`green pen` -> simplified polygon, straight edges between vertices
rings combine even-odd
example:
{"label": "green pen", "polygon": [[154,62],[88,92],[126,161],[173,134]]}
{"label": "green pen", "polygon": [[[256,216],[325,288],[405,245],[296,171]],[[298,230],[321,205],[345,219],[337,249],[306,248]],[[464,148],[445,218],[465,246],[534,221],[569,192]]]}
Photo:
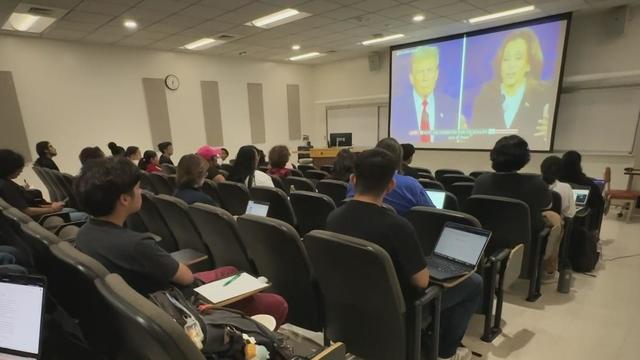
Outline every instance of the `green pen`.
{"label": "green pen", "polygon": [[227,281],[223,284],[223,287],[225,287],[233,282],[242,275],[241,274],[240,272],[232,277]]}

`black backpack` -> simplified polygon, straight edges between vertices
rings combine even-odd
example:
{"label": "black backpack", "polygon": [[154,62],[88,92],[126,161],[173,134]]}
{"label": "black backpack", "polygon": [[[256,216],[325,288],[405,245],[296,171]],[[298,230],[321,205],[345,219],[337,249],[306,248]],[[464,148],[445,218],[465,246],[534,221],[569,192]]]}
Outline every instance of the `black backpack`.
{"label": "black backpack", "polygon": [[600,255],[598,249],[599,238],[594,231],[589,231],[583,227],[579,227],[574,230],[574,235],[571,241],[569,255],[569,257],[573,270],[577,272],[589,272],[593,271],[599,259]]}

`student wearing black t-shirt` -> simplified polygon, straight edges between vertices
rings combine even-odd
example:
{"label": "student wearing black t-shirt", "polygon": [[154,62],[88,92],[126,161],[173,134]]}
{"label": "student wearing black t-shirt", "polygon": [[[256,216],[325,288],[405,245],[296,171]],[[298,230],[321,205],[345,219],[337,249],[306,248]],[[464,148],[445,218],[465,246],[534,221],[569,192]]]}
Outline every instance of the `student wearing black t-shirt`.
{"label": "student wearing black t-shirt", "polygon": [[158,148],[161,153],[159,160],[159,164],[167,164],[174,165],[173,161],[171,159],[171,155],[172,157],[174,151],[172,143],[168,141],[166,141],[159,144],[158,143]]}
{"label": "student wearing black t-shirt", "polygon": [[412,177],[418,179],[419,177],[418,171],[411,167],[410,165],[413,159],[413,155],[415,154],[415,147],[411,144],[405,143],[401,144],[403,152],[402,173],[404,175]]}
{"label": "student wearing black t-shirt", "polygon": [[[418,241],[415,230],[407,220],[387,210],[382,206],[385,195],[391,191],[395,185],[393,178],[397,167],[396,159],[390,153],[381,149],[372,149],[361,153],[356,159],[355,170],[352,181],[355,185],[355,195],[353,199],[331,213],[327,221],[327,230],[373,242],[386,250],[392,261],[404,294],[405,299],[409,302],[429,285],[429,277],[425,257]],[[460,346],[471,317],[480,304],[482,288],[482,278],[475,273],[455,287],[446,290],[442,298],[442,304],[439,355],[440,359],[466,360],[472,358],[469,350]]]}
{"label": "student wearing black t-shirt", "polygon": [[39,157],[34,163],[34,166],[51,169],[51,170],[60,171],[57,165],[52,158],[57,156],[57,151],[53,145],[48,141],[41,141],[36,144],[36,151]]}
{"label": "student wearing black t-shirt", "polygon": [[[93,216],[80,230],[76,239],[77,248],[95,259],[112,272],[120,275],[134,289],[144,295],[167,288],[171,285],[190,286],[196,277],[205,282],[212,281],[230,276],[238,271],[232,267],[224,267],[194,275],[187,266],[178,262],[164,250],[147,234],[135,232],[124,227],[125,220],[132,214],[139,210],[141,205],[140,170],[127,159],[119,158],[110,158],[91,161],[84,165],[74,187],[79,201],[83,208]],[[278,325],[284,323],[288,310],[287,302],[277,294],[260,293],[229,305],[249,315],[268,314],[274,317]]]}
{"label": "student wearing black t-shirt", "polygon": [[20,154],[8,149],[0,149],[0,196],[8,203],[15,208],[32,217],[37,218],[44,215],[62,211],[64,207],[63,202],[56,202],[47,204],[34,198],[33,194],[23,187],[13,181],[21,174],[25,164],[24,158]]}

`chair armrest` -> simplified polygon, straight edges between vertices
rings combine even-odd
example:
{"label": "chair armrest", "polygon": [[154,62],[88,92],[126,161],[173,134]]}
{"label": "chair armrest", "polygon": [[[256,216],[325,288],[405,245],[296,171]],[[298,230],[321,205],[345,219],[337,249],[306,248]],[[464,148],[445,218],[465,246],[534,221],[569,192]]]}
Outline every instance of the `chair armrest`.
{"label": "chair armrest", "polygon": [[179,262],[191,268],[200,263],[208,261],[208,256],[192,249],[182,249],[171,253],[172,257]]}
{"label": "chair armrest", "polygon": [[37,221],[40,225],[43,225],[45,220],[51,217],[57,216],[58,217],[62,218],[65,223],[71,222],[70,221],[70,213],[68,212],[55,212],[57,213],[53,213],[45,214],[39,217]]}
{"label": "chair armrest", "polygon": [[427,288],[422,296],[414,302],[414,307],[420,307],[440,297],[442,293],[442,288],[438,286],[431,286]]}
{"label": "chair armrest", "polygon": [[502,249],[497,251],[492,255],[488,258],[488,262],[492,263],[496,263],[501,262],[508,258],[512,250],[508,249]]}
{"label": "chair armrest", "polygon": [[157,242],[158,242],[162,241],[162,237],[160,237],[160,236],[150,232],[143,233],[150,237]]}
{"label": "chair armrest", "polygon": [[81,221],[76,221],[64,223],[60,225],[53,231],[55,233],[53,234],[59,235],[60,231],[64,228],[68,226],[75,226],[80,227],[86,223],[88,221],[86,220],[79,220]]}

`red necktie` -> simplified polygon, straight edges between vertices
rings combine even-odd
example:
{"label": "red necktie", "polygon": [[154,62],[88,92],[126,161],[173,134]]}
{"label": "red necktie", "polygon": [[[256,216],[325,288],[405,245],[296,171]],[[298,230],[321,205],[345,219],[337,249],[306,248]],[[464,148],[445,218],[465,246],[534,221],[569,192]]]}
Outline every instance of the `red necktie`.
{"label": "red necktie", "polygon": [[[426,98],[424,98],[422,102],[422,110],[421,119],[420,130],[423,131],[429,131],[430,129],[429,122],[429,118],[427,110],[428,102]],[[426,143],[432,142],[431,141],[431,136],[429,135],[421,135],[421,142]]]}

